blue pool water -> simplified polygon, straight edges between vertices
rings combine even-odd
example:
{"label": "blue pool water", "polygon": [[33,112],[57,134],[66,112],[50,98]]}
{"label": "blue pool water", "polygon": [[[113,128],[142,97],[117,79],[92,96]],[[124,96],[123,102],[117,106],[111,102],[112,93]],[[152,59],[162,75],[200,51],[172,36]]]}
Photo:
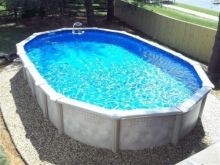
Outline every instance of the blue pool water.
{"label": "blue pool water", "polygon": [[186,62],[166,52],[144,42],[123,34],[90,29],[92,30],[85,30],[85,33],[81,35],[74,34],[70,31],[63,31],[39,36],[25,45],[25,49],[30,59],[35,65],[38,71],[53,88],[58,92],[70,98],[78,100],[110,109],[118,109],[125,110],[151,108],[172,107],[181,103],[190,97],[201,87],[201,81],[192,66]]}

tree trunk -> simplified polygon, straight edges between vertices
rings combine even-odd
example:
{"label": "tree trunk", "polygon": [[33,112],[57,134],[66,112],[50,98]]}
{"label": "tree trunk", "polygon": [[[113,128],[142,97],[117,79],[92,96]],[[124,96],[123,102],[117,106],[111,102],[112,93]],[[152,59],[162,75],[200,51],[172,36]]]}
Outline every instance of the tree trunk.
{"label": "tree trunk", "polygon": [[114,17],[114,0],[107,0],[107,21],[112,21]]}
{"label": "tree trunk", "polygon": [[97,23],[95,21],[94,14],[92,4],[92,0],[85,0],[84,4],[86,9],[87,23],[89,26],[93,26]]}
{"label": "tree trunk", "polygon": [[15,19],[17,19],[17,8],[14,8],[13,10]]}
{"label": "tree trunk", "polygon": [[[215,43],[214,44],[212,53],[208,67],[208,73],[209,77],[211,80],[216,82],[216,81],[220,80],[220,22],[219,22],[218,25],[217,31],[215,39]],[[219,21],[220,21],[220,15],[219,16]]]}

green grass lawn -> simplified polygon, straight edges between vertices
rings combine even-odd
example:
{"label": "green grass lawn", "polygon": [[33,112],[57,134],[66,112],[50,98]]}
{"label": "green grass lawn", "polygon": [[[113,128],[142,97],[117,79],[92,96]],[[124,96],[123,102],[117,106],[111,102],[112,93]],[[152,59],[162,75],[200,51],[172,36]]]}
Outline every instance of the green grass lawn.
{"label": "green grass lawn", "polygon": [[172,5],[176,6],[192,10],[203,13],[208,14],[214,16],[219,16],[219,12],[212,10],[202,8],[198,7],[185,4],[177,3],[176,3]]}
{"label": "green grass lawn", "polygon": [[[218,22],[216,21],[211,20],[202,18],[182,12],[172,9],[165,7],[160,6],[155,4],[147,4],[139,3],[138,6],[150,11],[166,16],[183,21],[195,24],[202,26],[204,26],[210,28],[217,29]],[[128,2],[132,4],[134,4],[136,3],[132,0],[125,0],[125,2]]]}
{"label": "green grass lawn", "polygon": [[0,144],[0,164],[3,165],[9,165],[9,163],[7,159],[6,155],[2,146]]}

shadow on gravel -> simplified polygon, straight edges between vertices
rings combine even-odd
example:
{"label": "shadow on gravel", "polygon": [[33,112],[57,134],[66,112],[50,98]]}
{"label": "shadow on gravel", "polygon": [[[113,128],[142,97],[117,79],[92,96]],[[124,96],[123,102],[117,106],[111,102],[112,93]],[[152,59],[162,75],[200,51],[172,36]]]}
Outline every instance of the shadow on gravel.
{"label": "shadow on gravel", "polygon": [[212,83],[213,83],[215,87],[214,90],[218,91],[219,89],[220,91],[220,80],[216,80],[218,81],[212,81]]}
{"label": "shadow on gravel", "polygon": [[27,82],[24,78],[21,69],[11,80],[11,92],[14,98],[15,104],[16,102],[17,111],[25,128],[26,132],[26,137],[30,140],[32,144],[36,149],[42,161],[46,161],[50,163],[57,164],[139,164],[137,165],[146,164],[159,164],[163,165],[174,164],[203,149],[208,146],[202,140],[205,135],[201,121],[198,121],[196,126],[189,135],[182,139],[176,146],[168,145],[163,146],[152,149],[148,149],[140,151],[121,151],[117,154],[113,153],[109,150],[103,149],[98,149],[78,142],[72,139],[65,135],[59,135],[57,129],[47,120],[43,118],[43,115],[35,99],[31,94],[31,90],[28,86]]}

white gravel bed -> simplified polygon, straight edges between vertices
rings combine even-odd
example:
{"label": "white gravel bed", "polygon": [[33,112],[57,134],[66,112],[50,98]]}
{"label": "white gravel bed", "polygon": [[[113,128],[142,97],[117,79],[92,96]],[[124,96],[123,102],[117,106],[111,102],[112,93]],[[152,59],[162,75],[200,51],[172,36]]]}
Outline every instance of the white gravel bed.
{"label": "white gravel bed", "polygon": [[139,151],[121,151],[118,153],[113,153],[109,150],[104,149],[100,149],[83,144],[65,135],[59,135],[57,129],[47,120],[43,118],[43,115],[34,97],[32,97],[31,92],[26,80],[23,77],[20,64],[11,64],[0,70],[0,104],[4,119],[5,122],[15,145],[18,150],[27,163],[32,165],[45,164],[113,164],[159,164],[163,165],[174,164],[190,156],[191,155],[200,151],[208,146],[218,140],[220,132],[220,101],[214,96],[210,94],[207,100],[202,119],[197,125],[193,131],[183,139],[175,146],[170,145]]}

